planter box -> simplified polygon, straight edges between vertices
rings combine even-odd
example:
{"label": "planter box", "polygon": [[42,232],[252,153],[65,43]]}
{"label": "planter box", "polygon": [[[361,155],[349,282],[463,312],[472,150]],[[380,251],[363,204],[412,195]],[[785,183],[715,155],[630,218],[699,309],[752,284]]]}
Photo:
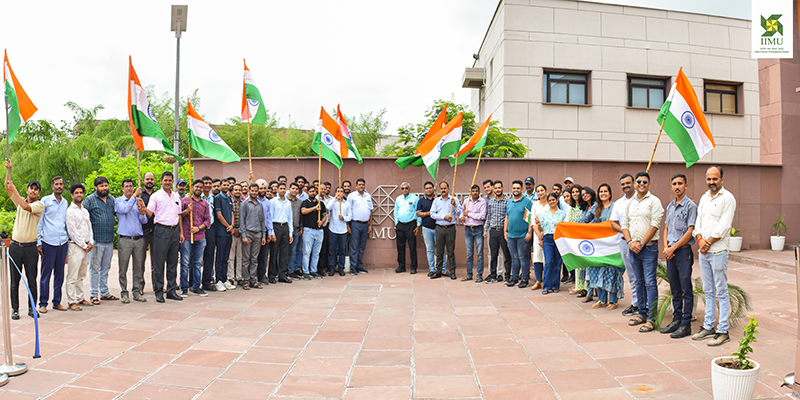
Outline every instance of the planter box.
{"label": "planter box", "polygon": [[770,237],[771,249],[774,251],[782,251],[784,250],[785,240],[785,236],[772,236]]}
{"label": "planter box", "polygon": [[743,239],[742,237],[730,237],[729,240],[729,251],[734,252],[740,252],[742,247]]}
{"label": "planter box", "polygon": [[713,398],[716,400],[748,400],[752,399],[761,365],[753,360],[749,360],[755,367],[748,370],[736,370],[723,367],[716,363],[721,360],[729,360],[735,358],[730,356],[716,357],[711,361]]}

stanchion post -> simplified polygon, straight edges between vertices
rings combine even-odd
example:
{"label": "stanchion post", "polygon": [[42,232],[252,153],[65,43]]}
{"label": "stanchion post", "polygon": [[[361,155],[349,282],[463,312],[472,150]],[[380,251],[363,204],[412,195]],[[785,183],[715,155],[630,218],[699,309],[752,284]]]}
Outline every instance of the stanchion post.
{"label": "stanchion post", "polygon": [[[784,385],[792,387],[792,397],[796,399],[800,399],[800,384],[797,380],[797,374],[800,368],[800,323],[798,323],[797,334],[795,367],[794,372],[786,376]],[[796,286],[798,302],[798,310],[800,310],[800,246],[795,246],[794,250],[795,252],[796,276]]]}
{"label": "stanchion post", "polygon": [[[14,363],[13,360],[11,338],[10,309],[9,276],[8,253],[8,249],[5,245],[4,241],[0,240],[0,296],[2,300],[0,308],[2,309],[2,319],[5,361],[3,365],[0,365],[0,372],[3,376],[7,375],[5,380],[0,385],[7,383],[7,376],[13,376],[25,373],[28,369],[26,364],[22,363]],[[2,376],[0,376],[0,381],[2,381]]]}

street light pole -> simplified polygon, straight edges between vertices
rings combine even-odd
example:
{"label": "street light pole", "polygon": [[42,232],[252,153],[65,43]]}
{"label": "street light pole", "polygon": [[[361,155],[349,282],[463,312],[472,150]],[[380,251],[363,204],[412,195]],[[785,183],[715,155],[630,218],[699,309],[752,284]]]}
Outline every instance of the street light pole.
{"label": "street light pole", "polygon": [[[171,31],[174,31],[177,43],[176,46],[176,69],[175,92],[174,119],[174,133],[173,140],[174,142],[173,149],[176,154],[180,154],[180,138],[179,134],[180,110],[179,80],[180,72],[180,45],[181,33],[186,30],[186,25],[188,9],[188,5],[172,5]],[[179,175],[179,168],[180,164],[177,160],[173,165],[173,181],[177,182]]]}

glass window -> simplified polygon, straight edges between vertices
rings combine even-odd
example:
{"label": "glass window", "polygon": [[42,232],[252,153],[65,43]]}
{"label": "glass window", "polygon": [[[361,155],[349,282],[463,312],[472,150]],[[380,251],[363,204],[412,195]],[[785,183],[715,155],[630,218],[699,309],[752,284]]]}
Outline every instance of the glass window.
{"label": "glass window", "polygon": [[661,109],[666,98],[666,93],[667,80],[660,78],[642,78],[628,77],[629,95],[629,100],[628,105],[632,107],[648,108]]}
{"label": "glass window", "polygon": [[737,95],[738,85],[710,83],[705,83],[705,100],[706,112],[728,113],[733,114],[738,113]]}
{"label": "glass window", "polygon": [[553,72],[544,72],[543,97],[544,102],[549,103],[578,104],[587,104],[588,74],[567,73]]}

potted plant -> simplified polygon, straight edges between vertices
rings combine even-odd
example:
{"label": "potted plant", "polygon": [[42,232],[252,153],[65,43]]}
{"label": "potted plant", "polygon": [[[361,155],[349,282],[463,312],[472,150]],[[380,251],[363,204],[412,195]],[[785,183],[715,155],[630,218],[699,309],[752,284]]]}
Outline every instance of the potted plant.
{"label": "potted plant", "polygon": [[756,329],[758,324],[755,318],[750,317],[750,322],[744,329],[744,335],[739,344],[739,349],[730,356],[719,357],[712,360],[712,391],[714,399],[737,400],[748,400],[752,398],[760,369],[760,364],[752,360],[747,356],[754,351],[750,345],[756,341],[755,335],[759,333]]}
{"label": "potted plant", "polygon": [[777,221],[772,225],[772,229],[776,232],[776,235],[770,237],[771,249],[774,251],[783,251],[785,243],[785,237],[781,235],[782,231],[784,234],[787,230],[787,227],[783,221],[782,216],[779,215]]}
{"label": "potted plant", "polygon": [[737,252],[741,251],[742,243],[744,238],[736,236],[742,230],[731,227],[731,236],[729,239],[729,251],[733,252]]}

